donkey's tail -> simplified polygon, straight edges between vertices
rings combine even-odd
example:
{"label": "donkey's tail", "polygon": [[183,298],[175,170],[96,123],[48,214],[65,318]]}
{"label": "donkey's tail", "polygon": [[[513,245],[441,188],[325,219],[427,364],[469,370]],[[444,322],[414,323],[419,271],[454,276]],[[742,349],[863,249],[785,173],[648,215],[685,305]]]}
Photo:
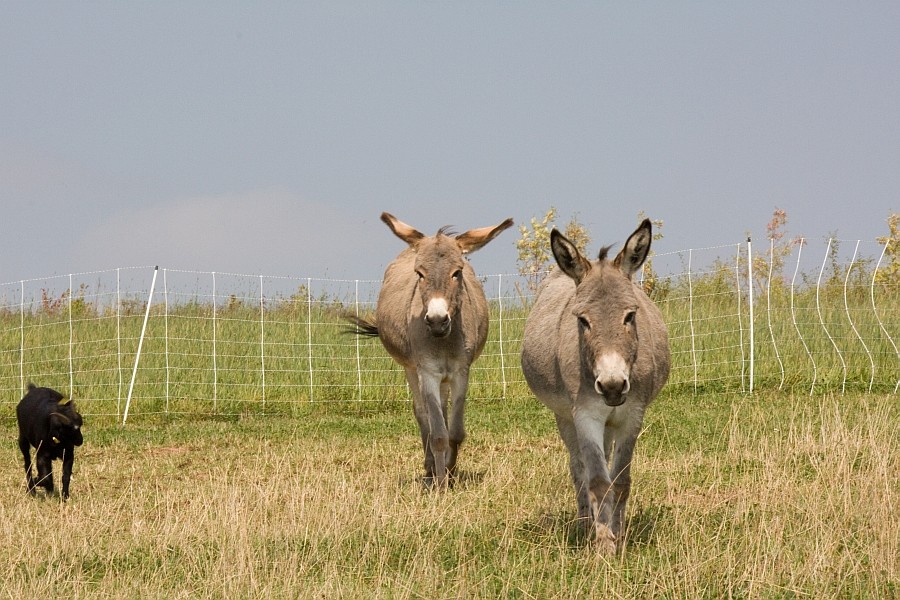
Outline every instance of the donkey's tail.
{"label": "donkey's tail", "polygon": [[344,314],[342,317],[352,325],[345,328],[342,333],[361,336],[364,337],[379,337],[379,331],[376,323],[365,320],[355,315],[349,314]]}

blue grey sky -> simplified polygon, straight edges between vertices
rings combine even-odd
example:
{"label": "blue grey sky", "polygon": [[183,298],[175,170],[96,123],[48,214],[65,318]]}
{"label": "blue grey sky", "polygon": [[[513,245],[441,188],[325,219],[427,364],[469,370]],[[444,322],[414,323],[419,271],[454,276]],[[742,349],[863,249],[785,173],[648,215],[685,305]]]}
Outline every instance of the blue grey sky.
{"label": "blue grey sky", "polygon": [[[900,207],[900,2],[240,2],[58,2],[0,3],[0,281],[138,265],[254,274],[376,279],[403,244],[377,219],[384,210],[429,234],[449,223],[459,231],[498,223],[509,216],[521,225],[555,205],[561,224],[573,216],[589,228],[596,245],[622,241],[635,226],[638,210],[665,223],[657,252],[740,242],[750,232],[761,241],[775,206],[786,210],[793,235],[871,240],[887,232],[886,218]],[[508,231],[472,258],[480,273],[515,273],[517,231]]]}

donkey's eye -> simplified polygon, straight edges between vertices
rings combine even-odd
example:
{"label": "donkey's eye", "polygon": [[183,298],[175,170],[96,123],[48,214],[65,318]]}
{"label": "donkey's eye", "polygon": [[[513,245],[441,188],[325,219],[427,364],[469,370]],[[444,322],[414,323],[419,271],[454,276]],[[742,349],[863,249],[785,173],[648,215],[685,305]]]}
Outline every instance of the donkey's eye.
{"label": "donkey's eye", "polygon": [[462,270],[455,270],[452,275],[453,279],[460,280],[462,276]]}
{"label": "donkey's eye", "polygon": [[627,312],[624,319],[624,324],[627,325],[632,324],[635,319],[636,313],[637,312],[632,310]]}
{"label": "donkey's eye", "polygon": [[417,270],[416,272],[416,276],[417,274],[419,280],[423,280],[425,277],[424,273],[421,271]]}
{"label": "donkey's eye", "polygon": [[578,321],[581,327],[585,329],[586,330],[590,330],[590,323],[587,318],[581,315],[578,316]]}

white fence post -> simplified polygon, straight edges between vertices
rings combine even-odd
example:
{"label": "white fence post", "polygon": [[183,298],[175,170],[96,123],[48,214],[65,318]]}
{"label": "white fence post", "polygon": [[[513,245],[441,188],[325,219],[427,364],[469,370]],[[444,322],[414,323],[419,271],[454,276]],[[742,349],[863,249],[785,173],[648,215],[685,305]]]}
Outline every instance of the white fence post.
{"label": "white fence post", "polygon": [[842,365],[843,373],[843,380],[841,390],[841,394],[845,392],[844,385],[846,381],[847,370],[847,366],[839,347],[828,329],[821,309],[820,298],[821,282],[830,252],[833,240],[833,238],[829,238],[819,275],[817,282],[816,293],[816,307],[820,325],[831,343]]}
{"label": "white fence post", "polygon": [[159,266],[155,266],[147,303],[140,337],[136,354],[134,366],[122,421],[123,426],[126,424],[135,381],[148,320]]}
{"label": "white fence post", "polygon": [[502,397],[506,399],[507,391],[507,383],[505,375],[505,361],[503,341],[503,312],[502,289],[502,273],[498,277],[498,319],[499,323],[498,327],[499,339],[499,347],[501,370],[502,392]]}
{"label": "white fence post", "polygon": [[861,240],[857,240],[853,255],[845,278],[843,294],[845,311],[849,322],[854,333],[865,351],[870,364],[870,381],[867,390],[870,391],[874,382],[875,372],[875,363],[871,353],[862,336],[853,321],[849,306],[848,295],[847,293],[852,269],[857,257],[860,241]]}
{"label": "white fence post", "polygon": [[20,391],[24,394],[25,386],[24,364],[25,344],[25,315],[24,292],[24,279],[20,283],[20,364],[20,379],[21,387]]}
{"label": "white fence post", "polygon": [[812,365],[813,371],[813,375],[810,390],[810,395],[813,394],[817,376],[817,366],[814,357],[807,344],[800,330],[796,315],[794,300],[795,284],[799,269],[802,251],[805,242],[804,238],[800,238],[798,245],[798,253],[794,273],[791,282],[790,304],[792,321],[796,332]]}
{"label": "white fence post", "polygon": [[308,310],[307,325],[308,334],[307,338],[308,350],[309,391],[309,401],[313,402],[313,356],[312,333],[312,306],[311,283],[311,278],[307,278],[307,306]]}
{"label": "white fence post", "polygon": [[214,411],[218,413],[217,398],[217,306],[216,273],[212,272],[212,333],[212,348],[213,370],[213,393]]}
{"label": "white fence post", "polygon": [[74,334],[72,308],[73,284],[73,275],[69,274],[68,312],[69,336],[69,346],[68,350],[69,354],[69,396],[73,395],[74,391],[74,371],[73,354]]}
{"label": "white fence post", "polygon": [[772,322],[771,313],[771,284],[774,272],[774,238],[770,238],[770,251],[769,268],[767,280],[766,297],[766,306],[767,322],[775,356],[780,368],[781,378],[778,389],[782,390],[785,379],[785,370],[779,352]]}
{"label": "white fence post", "polygon": [[166,379],[165,392],[165,412],[168,416],[170,409],[170,367],[169,344],[169,304],[167,278],[167,269],[163,269],[164,319],[164,344],[165,366]]}
{"label": "white fence post", "polygon": [[698,368],[695,343],[695,335],[693,313],[693,299],[692,276],[692,250],[688,250],[688,283],[689,305],[688,318],[690,327],[691,341],[691,357],[693,369],[693,382],[694,392],[696,395],[698,382]]}
{"label": "white fence post", "polygon": [[121,414],[122,390],[123,383],[122,374],[122,361],[121,338],[121,293],[120,268],[116,268],[116,328],[117,350],[117,369],[118,379],[117,394],[116,415],[117,421]]}
{"label": "white fence post", "polygon": [[[360,345],[359,335],[355,335],[355,346],[357,370],[358,392],[358,400],[362,400],[362,383],[361,368]],[[359,279],[354,280],[355,286],[355,295],[354,299],[355,313],[356,317],[359,318]]]}
{"label": "white fence post", "polygon": [[[888,245],[892,242],[889,238],[885,243],[877,263],[873,271],[872,280],[870,288],[870,298],[872,309],[878,323],[880,329],[893,348],[894,352],[900,361],[900,350],[885,327],[877,311],[875,300],[875,286],[877,274],[887,250]],[[900,378],[898,378],[894,388],[895,395],[900,387]]]}
{"label": "white fence post", "polygon": [[265,358],[265,353],[264,308],[263,276],[259,275],[260,302],[260,350],[261,372],[261,397],[262,405],[265,406],[266,402]]}
{"label": "white fence post", "polygon": [[753,262],[752,245],[751,238],[747,237],[748,292],[749,314],[749,393],[752,394],[754,390],[755,347],[754,322],[753,274],[752,268]]}
{"label": "white fence post", "polygon": [[743,304],[741,278],[741,266],[740,262],[741,254],[741,245],[740,243],[735,246],[735,273],[737,308],[737,313],[739,332],[739,341],[741,356],[741,393],[746,392],[746,381],[747,365],[746,350],[744,338],[744,330],[742,306]]}

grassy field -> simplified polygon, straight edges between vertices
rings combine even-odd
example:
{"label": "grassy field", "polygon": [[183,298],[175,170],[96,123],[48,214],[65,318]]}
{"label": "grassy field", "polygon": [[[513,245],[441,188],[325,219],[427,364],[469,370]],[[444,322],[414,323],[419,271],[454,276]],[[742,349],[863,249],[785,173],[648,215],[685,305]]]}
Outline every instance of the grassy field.
{"label": "grassy field", "polygon": [[447,493],[425,492],[420,484],[420,443],[408,403],[299,404],[293,414],[144,419],[128,426],[87,422],[84,445],[77,455],[71,501],[26,497],[12,420],[0,421],[3,443],[0,494],[0,598],[887,598],[900,596],[900,403],[891,395],[693,394],[669,391],[651,407],[636,455],[626,548],[611,561],[597,556],[574,525],[574,497],[567,476],[566,456],[548,411],[531,398],[470,402],[469,437],[461,455],[462,481]]}
{"label": "grassy field", "polygon": [[[734,295],[715,279],[686,291],[675,285],[656,298],[669,327],[674,369],[668,386],[649,412],[637,450],[625,550],[612,560],[597,556],[574,522],[575,504],[563,448],[549,412],[530,397],[517,361],[527,309],[505,307],[500,340],[499,306],[493,304],[491,337],[473,372],[461,482],[445,494],[422,490],[420,443],[402,373],[376,341],[343,337],[342,305],[332,297],[313,302],[304,293],[261,311],[241,298],[220,307],[190,302],[151,314],[128,426],[119,425],[142,319],[139,305],[121,315],[75,300],[70,315],[49,305],[25,312],[0,311],[0,451],[0,598],[70,597],[79,598],[900,598],[900,403],[892,392],[900,372],[895,348],[898,307],[894,288],[877,288],[877,319],[866,290],[848,296],[807,292],[795,299],[780,294],[756,314],[756,395],[745,395],[749,315],[736,309]],[[71,393],[86,416],[85,446],[77,452],[71,500],[26,497],[13,415],[24,373],[35,382]],[[873,394],[864,393],[874,372]]]}

